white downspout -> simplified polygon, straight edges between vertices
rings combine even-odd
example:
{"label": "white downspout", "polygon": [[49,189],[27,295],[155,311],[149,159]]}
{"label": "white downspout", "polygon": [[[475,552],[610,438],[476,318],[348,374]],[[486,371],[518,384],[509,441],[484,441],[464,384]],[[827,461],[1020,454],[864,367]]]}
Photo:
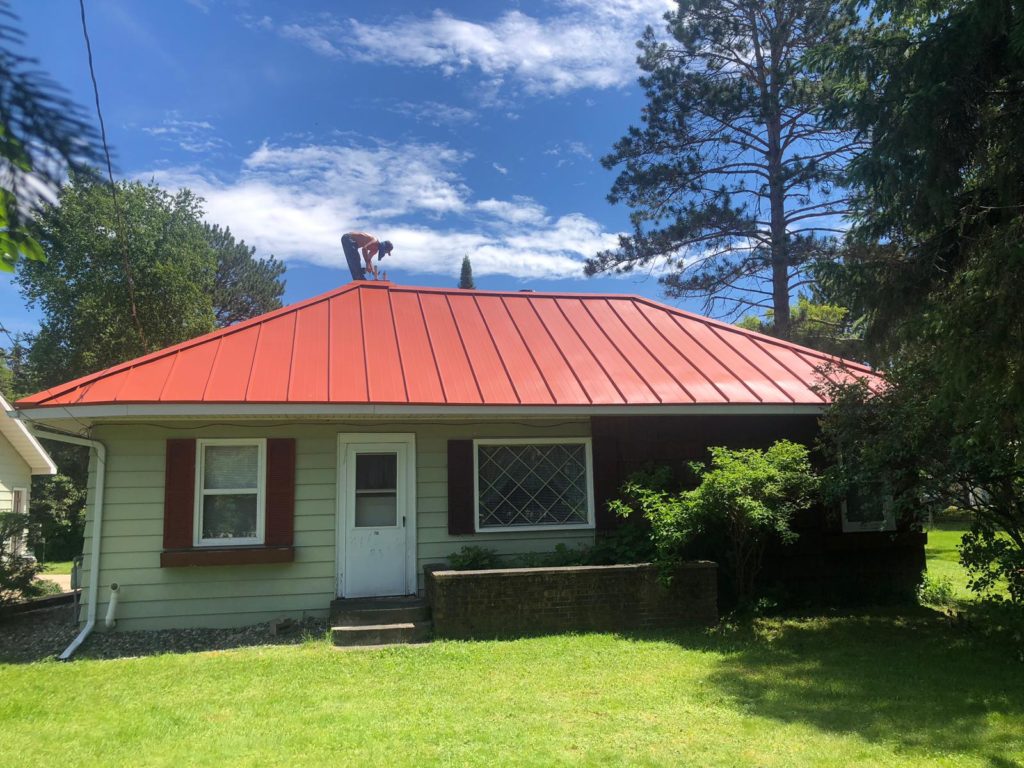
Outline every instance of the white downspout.
{"label": "white downspout", "polygon": [[[90,578],[87,617],[87,622],[81,631],[59,657],[63,661],[67,661],[91,633],[96,625],[98,592],[100,554],[102,535],[106,461],[106,448],[100,441],[37,428],[33,426],[32,431],[36,436],[61,442],[89,447],[95,450],[97,459],[93,511],[92,543],[90,557]],[[112,604],[116,606],[116,590],[111,596]],[[113,617],[108,610],[108,619]]]}

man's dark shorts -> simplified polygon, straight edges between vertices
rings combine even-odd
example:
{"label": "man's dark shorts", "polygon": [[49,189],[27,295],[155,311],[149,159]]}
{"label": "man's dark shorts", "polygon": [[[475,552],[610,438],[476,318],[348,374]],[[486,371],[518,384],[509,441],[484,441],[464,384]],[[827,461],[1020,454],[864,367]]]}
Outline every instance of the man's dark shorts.
{"label": "man's dark shorts", "polygon": [[366,280],[360,256],[359,249],[354,240],[350,235],[347,234],[342,236],[341,240],[345,257],[349,267],[353,280]]}

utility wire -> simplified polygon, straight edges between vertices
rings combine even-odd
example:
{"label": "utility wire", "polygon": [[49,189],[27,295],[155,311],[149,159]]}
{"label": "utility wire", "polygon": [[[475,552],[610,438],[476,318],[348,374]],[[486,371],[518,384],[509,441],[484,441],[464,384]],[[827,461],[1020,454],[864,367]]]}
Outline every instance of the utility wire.
{"label": "utility wire", "polygon": [[135,288],[126,241],[127,233],[121,214],[118,201],[116,184],[114,178],[111,159],[100,102],[99,90],[94,68],[92,49],[86,21],[85,0],[79,0],[82,29],[87,52],[89,70],[94,93],[96,109],[104,152],[117,229],[116,235],[121,248],[130,303],[131,316],[143,347],[143,352],[149,351],[144,331],[138,317],[135,295]]}

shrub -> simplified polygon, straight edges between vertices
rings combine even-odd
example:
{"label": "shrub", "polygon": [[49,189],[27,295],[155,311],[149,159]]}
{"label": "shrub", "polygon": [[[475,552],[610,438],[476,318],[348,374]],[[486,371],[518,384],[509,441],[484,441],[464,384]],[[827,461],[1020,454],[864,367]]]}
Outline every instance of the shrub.
{"label": "shrub", "polygon": [[0,604],[15,602],[22,599],[30,592],[34,580],[42,566],[32,558],[21,554],[20,544],[28,521],[26,515],[11,513],[0,513]]}
{"label": "shrub", "polygon": [[934,577],[926,573],[923,578],[918,588],[918,598],[920,603],[940,607],[950,607],[956,604],[956,600],[952,583],[948,577]]}
{"label": "shrub", "polygon": [[62,594],[63,590],[56,582],[45,579],[39,579],[37,578],[23,591],[23,598],[36,598]]}
{"label": "shrub", "polygon": [[450,554],[447,559],[454,570],[485,570],[503,567],[501,560],[496,550],[473,545],[468,545],[463,547],[457,552]]}
{"label": "shrub", "polygon": [[647,472],[631,477],[623,487],[623,498],[611,504],[618,514],[629,515],[639,511],[649,520],[658,562],[669,575],[676,565],[698,553],[714,557],[732,580],[739,605],[745,607],[752,605],[765,550],[773,542],[790,543],[797,537],[790,527],[791,517],[811,506],[818,494],[819,478],[811,469],[807,447],[788,441],[778,441],[766,450],[712,447],[710,466],[693,463],[691,468],[700,481],[696,488],[677,493],[671,491],[668,471]]}

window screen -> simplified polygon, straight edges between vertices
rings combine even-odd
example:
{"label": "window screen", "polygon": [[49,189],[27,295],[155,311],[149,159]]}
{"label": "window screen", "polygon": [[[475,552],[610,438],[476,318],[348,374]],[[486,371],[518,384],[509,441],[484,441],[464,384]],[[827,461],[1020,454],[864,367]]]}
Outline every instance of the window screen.
{"label": "window screen", "polygon": [[481,444],[477,445],[479,528],[502,528],[544,526],[586,525],[589,521],[588,485],[586,447],[583,443],[531,444]]}

